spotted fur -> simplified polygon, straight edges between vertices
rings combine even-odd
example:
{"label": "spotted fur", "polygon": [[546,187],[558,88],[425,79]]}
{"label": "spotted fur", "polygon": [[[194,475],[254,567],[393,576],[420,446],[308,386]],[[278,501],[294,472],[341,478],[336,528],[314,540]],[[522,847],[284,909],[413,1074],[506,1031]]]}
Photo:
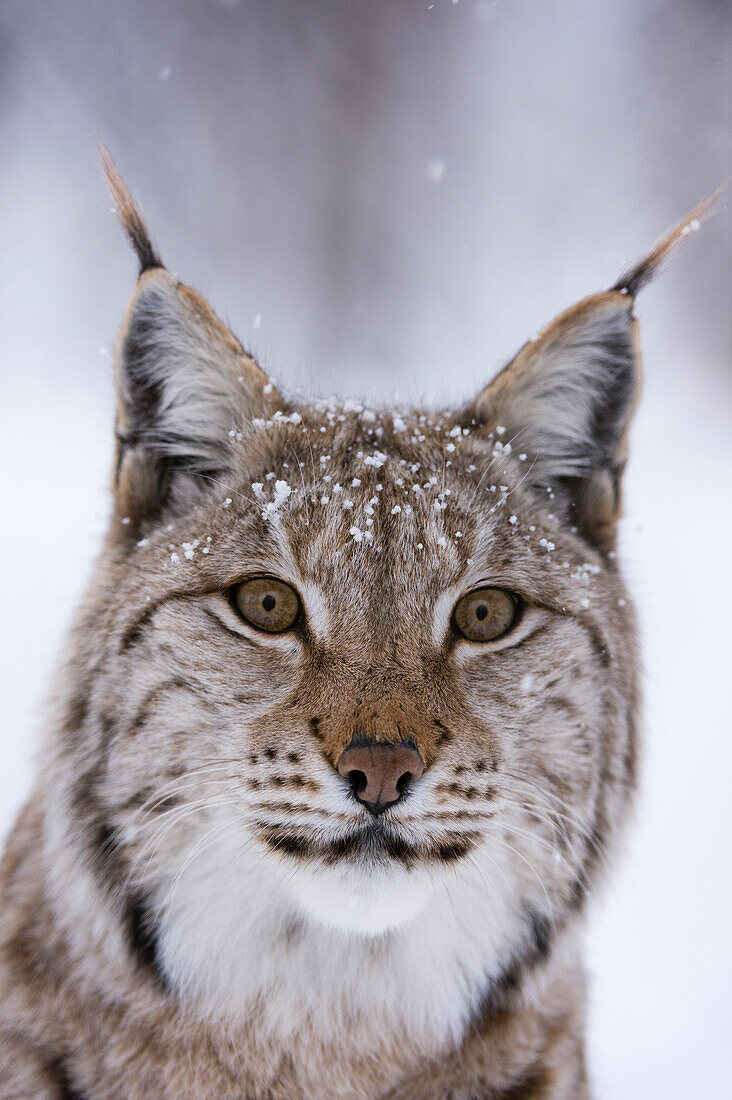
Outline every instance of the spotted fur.
{"label": "spotted fur", "polygon": [[[453,1100],[588,1097],[583,1048],[584,995],[581,944],[584,911],[629,812],[637,771],[638,671],[635,620],[613,549],[622,471],[639,376],[631,277],[620,288],[584,300],[532,340],[472,404],[452,411],[370,409],[356,402],[301,403],[283,397],[198,295],[164,269],[131,198],[115,174],[111,186],[142,267],[115,353],[118,400],[114,517],[68,645],[34,790],[3,856],[0,920],[0,1097],[227,1100]],[[417,745],[426,769],[405,798],[377,819],[370,818],[334,767],[355,734]],[[525,608],[516,629],[496,642],[472,643],[457,634],[451,614],[460,595],[482,582],[518,592]],[[230,597],[236,583],[263,572],[284,580],[298,591],[304,612],[292,631],[267,636],[243,622]]]}

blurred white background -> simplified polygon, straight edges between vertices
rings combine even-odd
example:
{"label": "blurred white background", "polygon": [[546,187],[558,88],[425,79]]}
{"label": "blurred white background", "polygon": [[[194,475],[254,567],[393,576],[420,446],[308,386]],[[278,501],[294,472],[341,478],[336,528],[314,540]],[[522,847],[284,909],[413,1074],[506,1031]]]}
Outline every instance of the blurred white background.
{"label": "blurred white background", "polygon": [[[49,675],[105,525],[112,438],[111,344],[136,272],[97,172],[93,137],[102,134],[143,205],[167,265],[205,293],[268,370],[288,385],[305,384],[318,392],[459,401],[483,384],[528,335],[575,299],[613,283],[623,267],[729,174],[730,7],[720,0],[182,0],[61,0],[0,3],[0,307],[1,631],[0,835],[4,836],[31,785],[33,757]],[[590,940],[592,1072],[599,1100],[727,1097],[732,908],[730,600],[732,371],[729,360],[729,218],[724,205],[639,301],[647,386],[633,439],[622,544],[625,567],[642,617],[647,688],[645,777],[639,811],[622,860],[593,917]]]}

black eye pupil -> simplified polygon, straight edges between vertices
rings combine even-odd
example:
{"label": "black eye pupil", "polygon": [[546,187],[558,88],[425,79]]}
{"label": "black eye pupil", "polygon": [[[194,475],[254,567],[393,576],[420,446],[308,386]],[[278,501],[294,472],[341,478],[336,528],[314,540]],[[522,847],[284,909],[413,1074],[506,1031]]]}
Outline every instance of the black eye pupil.
{"label": "black eye pupil", "polygon": [[475,612],[477,619],[481,621],[485,619],[488,613],[487,607],[483,604],[479,604],[476,608]]}
{"label": "black eye pupil", "polygon": [[276,600],[273,596],[268,594],[263,598],[262,603],[263,608],[267,613],[273,610],[276,604]]}

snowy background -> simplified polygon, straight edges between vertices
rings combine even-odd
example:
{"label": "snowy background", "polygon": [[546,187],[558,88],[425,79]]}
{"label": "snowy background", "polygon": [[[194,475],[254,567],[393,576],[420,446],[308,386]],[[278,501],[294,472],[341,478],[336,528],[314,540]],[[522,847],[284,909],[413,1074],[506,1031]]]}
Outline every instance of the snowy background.
{"label": "snowy background", "polygon": [[[531,332],[585,293],[604,288],[669,225],[729,175],[730,8],[717,0],[227,0],[25,1],[0,3],[0,466],[2,470],[0,834],[4,835],[30,786],[33,749],[49,674],[105,524],[113,406],[109,353],[136,270],[97,174],[93,136],[102,134],[143,205],[167,265],[204,292],[272,374],[321,392],[461,400],[482,385]],[[729,326],[729,215],[724,207],[639,301],[647,382],[633,440],[623,536],[624,564],[642,614],[647,689],[645,790],[627,852],[593,919],[590,942],[592,972],[591,1057],[598,1100],[727,1098],[732,908],[730,625],[732,375]]]}

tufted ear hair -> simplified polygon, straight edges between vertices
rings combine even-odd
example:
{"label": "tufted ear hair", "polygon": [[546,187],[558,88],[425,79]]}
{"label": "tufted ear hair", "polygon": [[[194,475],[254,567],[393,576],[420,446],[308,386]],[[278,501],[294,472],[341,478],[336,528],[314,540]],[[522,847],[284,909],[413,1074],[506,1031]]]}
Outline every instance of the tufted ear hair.
{"label": "tufted ear hair", "polygon": [[142,521],[164,507],[189,506],[193,497],[210,492],[212,483],[227,473],[231,458],[230,432],[244,420],[269,415],[283,403],[266,376],[198,292],[178,281],[164,266],[152,244],[143,218],[106,150],[102,148],[102,163],[116,210],[138,257],[141,273],[126,312],[116,346],[114,363],[117,392],[115,490],[121,511]]}
{"label": "tufted ear hair", "polygon": [[628,430],[640,390],[641,370],[636,321],[633,314],[634,295],[647,283],[675,246],[708,213],[716,195],[700,205],[653,248],[643,260],[627,272],[610,291],[590,296],[567,310],[523,346],[518,353],[478,397],[472,415],[488,431],[500,428],[499,437],[516,451],[527,453],[528,481],[539,489],[552,488],[564,501],[571,516],[586,537],[603,551],[614,546],[615,526],[620,510],[621,479],[627,455]]}

